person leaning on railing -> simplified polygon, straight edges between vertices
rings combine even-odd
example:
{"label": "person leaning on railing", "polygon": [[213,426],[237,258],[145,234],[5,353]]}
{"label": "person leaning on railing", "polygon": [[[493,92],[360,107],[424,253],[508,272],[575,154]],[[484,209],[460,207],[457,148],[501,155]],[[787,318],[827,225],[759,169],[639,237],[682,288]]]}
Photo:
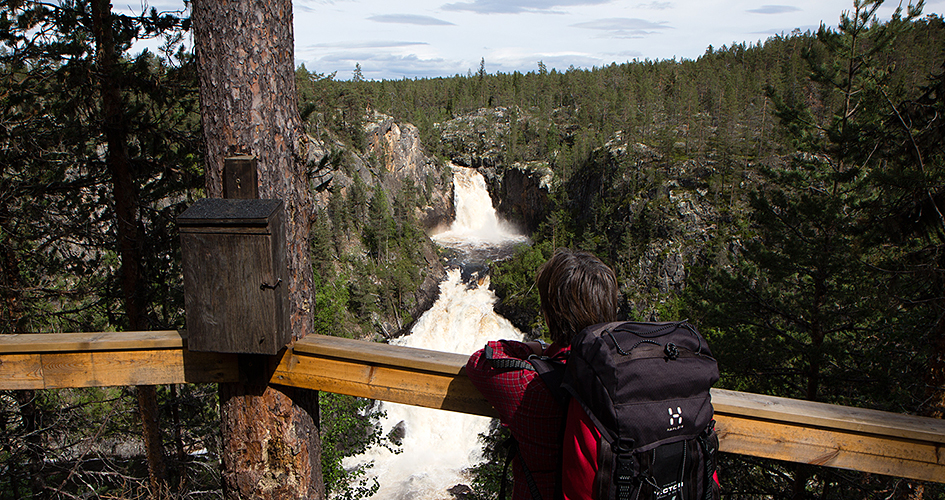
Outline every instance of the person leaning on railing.
{"label": "person leaning on railing", "polygon": [[[566,363],[572,337],[588,326],[616,320],[617,304],[617,285],[614,271],[592,254],[560,249],[538,271],[536,282],[551,344],[502,340],[489,342],[485,348],[474,353],[467,362],[466,371],[471,381],[498,412],[503,425],[508,427],[518,446],[518,452],[513,461],[513,500],[523,500],[537,496],[546,500],[556,499],[555,492],[561,488],[562,433],[566,409],[534,370],[513,368],[531,356],[539,356]],[[586,467],[590,464],[568,464],[572,466]]]}

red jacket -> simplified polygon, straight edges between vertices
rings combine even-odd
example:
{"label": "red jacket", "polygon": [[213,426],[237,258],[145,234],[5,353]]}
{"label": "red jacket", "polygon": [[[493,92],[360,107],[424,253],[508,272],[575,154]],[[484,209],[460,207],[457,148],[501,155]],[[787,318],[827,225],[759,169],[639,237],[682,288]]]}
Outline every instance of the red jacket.
{"label": "red jacket", "polygon": [[[473,354],[467,362],[466,371],[471,381],[498,412],[502,423],[507,426],[518,443],[519,453],[513,461],[513,500],[526,500],[531,498],[521,465],[521,459],[525,462],[538,487],[543,500],[555,500],[555,487],[559,473],[559,459],[562,450],[561,435],[565,410],[535,371],[519,369],[505,370],[495,369],[481,350]],[[526,359],[532,352],[530,347],[520,341],[490,341],[494,358]],[[544,350],[543,355],[565,360],[570,347],[553,344]]]}
{"label": "red jacket", "polygon": [[600,438],[600,433],[590,420],[583,408],[575,399],[571,399],[568,409],[563,448],[562,474],[563,496],[565,500],[587,500],[593,498],[593,483],[598,467],[598,445]]}

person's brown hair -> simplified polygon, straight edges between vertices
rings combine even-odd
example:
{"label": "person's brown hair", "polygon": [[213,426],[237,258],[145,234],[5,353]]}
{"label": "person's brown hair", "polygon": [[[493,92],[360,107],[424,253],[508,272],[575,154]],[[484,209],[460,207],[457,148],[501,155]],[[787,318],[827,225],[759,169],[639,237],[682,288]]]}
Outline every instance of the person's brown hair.
{"label": "person's brown hair", "polygon": [[553,342],[569,343],[572,337],[588,326],[616,320],[618,296],[616,277],[612,269],[591,253],[580,251],[576,252],[563,248],[555,251],[554,255],[539,269],[536,279],[542,310],[549,329],[549,336]]}

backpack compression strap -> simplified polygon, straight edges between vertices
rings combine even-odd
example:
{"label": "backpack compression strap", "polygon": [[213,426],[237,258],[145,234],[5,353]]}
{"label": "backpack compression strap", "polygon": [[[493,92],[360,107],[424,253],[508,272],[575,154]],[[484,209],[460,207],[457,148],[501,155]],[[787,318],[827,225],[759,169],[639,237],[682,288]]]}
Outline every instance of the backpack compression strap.
{"label": "backpack compression strap", "polygon": [[705,474],[704,483],[704,500],[714,500],[713,486],[716,482],[718,439],[717,435],[714,433],[715,421],[711,420],[704,432],[698,437],[698,441],[702,449],[704,461]]}

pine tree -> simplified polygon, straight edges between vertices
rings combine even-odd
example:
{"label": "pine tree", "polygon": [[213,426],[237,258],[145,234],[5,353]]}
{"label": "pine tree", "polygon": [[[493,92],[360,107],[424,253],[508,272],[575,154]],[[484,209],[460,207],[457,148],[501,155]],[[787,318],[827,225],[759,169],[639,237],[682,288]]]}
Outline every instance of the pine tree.
{"label": "pine tree", "polygon": [[[690,293],[700,294],[702,322],[726,371],[725,383],[732,388],[835,403],[875,407],[894,406],[908,400],[913,386],[902,386],[899,373],[914,354],[918,340],[890,325],[898,315],[896,303],[883,293],[883,276],[878,271],[885,247],[875,242],[869,207],[877,187],[869,173],[876,166],[874,130],[889,110],[875,94],[889,72],[879,56],[890,47],[902,25],[896,16],[887,24],[876,24],[875,11],[881,2],[856,1],[854,13],[844,15],[837,32],[822,26],[817,41],[805,55],[816,82],[822,108],[814,108],[809,101],[793,102],[776,92],[770,92],[782,125],[789,130],[800,150],[785,161],[760,168],[764,180],[751,195],[752,216],[748,227],[738,234],[739,251],[731,265],[717,264],[707,274],[691,279]],[[790,474],[794,499],[807,498],[813,488],[826,490],[838,487],[833,471],[816,472],[800,465]],[[910,7],[910,18],[919,13]]]}
{"label": "pine tree", "polygon": [[[885,161],[870,173],[879,189],[871,208],[876,245],[886,245],[895,250],[885,256],[880,267],[886,271],[887,285],[899,299],[902,315],[910,318],[900,326],[923,332],[929,346],[925,380],[928,394],[918,412],[938,418],[945,418],[945,303],[945,281],[943,257],[945,248],[945,171],[945,71],[944,67],[923,90],[920,96],[897,103],[890,102],[891,112],[876,138],[882,145],[879,152]],[[884,97],[890,98],[884,89]]]}
{"label": "pine tree", "polygon": [[[305,131],[298,108],[293,49],[292,3],[288,0],[261,2],[242,0],[223,3],[202,0],[193,4],[194,41],[200,85],[201,113],[207,158],[206,188],[209,196],[222,196],[224,158],[238,152],[256,157],[260,198],[284,200],[285,212],[288,317],[293,340],[303,338],[314,330],[312,311],[315,299],[310,242],[312,197],[303,150]],[[220,384],[224,494],[229,498],[324,498],[324,488],[320,466],[320,442],[317,430],[318,400],[317,392],[256,382]],[[248,437],[260,445],[247,449],[244,440]]]}
{"label": "pine tree", "polygon": [[[3,114],[0,228],[4,235],[0,260],[6,318],[14,331],[98,331],[110,329],[139,330],[180,327],[182,300],[172,284],[176,279],[174,220],[195,188],[199,177],[192,62],[184,52],[173,53],[188,22],[174,14],[160,14],[155,10],[136,16],[114,14],[106,0],[51,3],[5,2],[0,21],[5,49],[0,51]],[[154,386],[136,389],[151,473],[150,490],[156,495],[168,489],[168,474],[156,416],[160,395]],[[136,56],[126,52],[135,40],[164,37],[163,59],[148,51]],[[53,397],[44,392],[28,399],[29,413],[39,418]],[[46,449],[45,460],[58,461],[60,452]],[[87,480],[79,461],[73,481]],[[30,481],[38,487],[51,478],[36,476]],[[72,489],[71,481],[62,481],[61,488]]]}

